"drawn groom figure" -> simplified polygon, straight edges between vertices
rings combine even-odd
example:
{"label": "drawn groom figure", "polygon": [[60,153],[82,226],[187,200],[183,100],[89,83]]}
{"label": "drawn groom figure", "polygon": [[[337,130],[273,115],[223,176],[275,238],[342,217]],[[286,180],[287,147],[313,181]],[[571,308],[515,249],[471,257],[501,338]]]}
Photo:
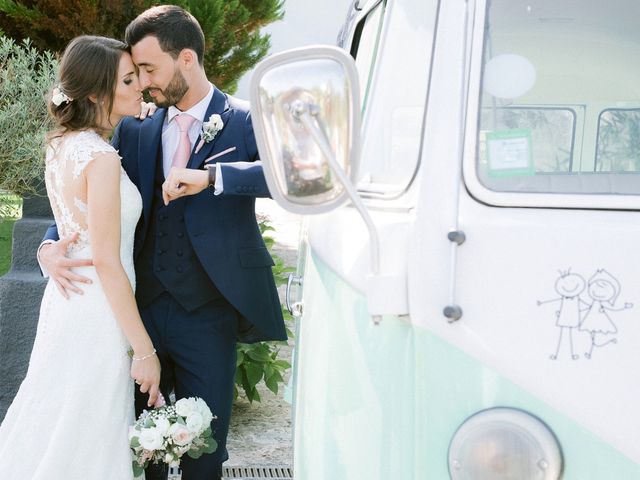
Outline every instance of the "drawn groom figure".
{"label": "drawn groom figure", "polygon": [[[149,9],[132,21],[126,29],[125,40],[131,47],[133,59],[139,69],[141,87],[148,90],[159,108],[153,116],[142,121],[131,118],[124,119],[116,129],[112,142],[121,155],[124,169],[143,196],[143,215],[137,227],[134,253],[137,280],[136,297],[143,321],[157,351],[162,367],[161,390],[166,399],[173,389],[177,398],[197,396],[205,400],[216,417],[211,425],[219,447],[215,453],[195,460],[185,456],[181,464],[183,480],[220,479],[223,463],[228,457],[225,445],[231,412],[236,364],[236,339],[245,342],[286,339],[286,333],[271,268],[273,262],[262,240],[255,216],[255,197],[269,196],[258,155],[247,104],[224,94],[210,83],[203,68],[204,35],[196,19],[180,7],[165,5]],[[162,186],[170,171],[182,167],[197,170],[208,179],[210,187],[196,194],[173,199],[167,206],[163,200]],[[162,469],[148,468],[145,476],[149,480],[167,478]],[[138,413],[146,406],[147,396],[136,389],[136,405]],[[216,126],[206,124],[207,138],[202,138],[202,127],[213,115],[220,115]],[[52,225],[45,238],[58,240],[57,229]],[[47,253],[40,256],[43,266],[47,267]],[[48,268],[55,280],[59,273]],[[74,278],[67,270],[65,281]]]}

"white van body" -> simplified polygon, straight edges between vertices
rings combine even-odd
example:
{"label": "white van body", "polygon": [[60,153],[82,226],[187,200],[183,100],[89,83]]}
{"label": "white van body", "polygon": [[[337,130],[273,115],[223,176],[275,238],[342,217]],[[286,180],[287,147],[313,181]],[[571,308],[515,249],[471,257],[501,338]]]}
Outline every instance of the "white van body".
{"label": "white van body", "polygon": [[[359,80],[362,114],[358,160],[349,173],[379,235],[380,271],[396,281],[387,283],[388,298],[373,298],[366,284],[371,269],[369,233],[353,203],[307,218],[298,271],[303,283],[296,293],[303,310],[297,321],[294,404],[294,467],[296,478],[305,480],[462,479],[640,479],[640,376],[634,370],[640,363],[640,14],[640,2],[631,0],[373,0],[353,2],[342,34],[341,47],[355,57]],[[497,407],[539,420],[547,434],[532,435],[534,447],[520,456],[500,450],[502,417],[487,420],[486,433],[463,431],[466,420]],[[372,321],[370,305],[378,300],[391,306],[379,323]],[[536,425],[515,419],[512,426],[523,443]]]}

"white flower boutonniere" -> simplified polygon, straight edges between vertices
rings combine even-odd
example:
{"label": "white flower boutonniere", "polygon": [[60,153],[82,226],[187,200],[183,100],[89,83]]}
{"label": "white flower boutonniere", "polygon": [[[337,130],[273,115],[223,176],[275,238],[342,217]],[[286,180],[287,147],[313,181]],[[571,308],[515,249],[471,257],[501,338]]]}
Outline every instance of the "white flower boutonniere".
{"label": "white flower boutonniere", "polygon": [[224,127],[224,123],[221,118],[220,114],[212,114],[207,122],[203,122],[201,135],[201,139],[194,153],[198,153],[205,143],[212,141],[220,130]]}

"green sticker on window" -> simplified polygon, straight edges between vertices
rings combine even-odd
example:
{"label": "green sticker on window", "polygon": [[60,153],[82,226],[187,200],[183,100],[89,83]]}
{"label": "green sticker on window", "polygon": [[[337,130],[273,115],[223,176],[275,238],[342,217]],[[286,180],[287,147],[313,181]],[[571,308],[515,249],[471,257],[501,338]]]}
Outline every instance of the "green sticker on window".
{"label": "green sticker on window", "polygon": [[490,177],[503,177],[530,176],[535,175],[535,170],[533,162],[531,133],[531,129],[512,129],[489,132],[486,133],[487,170]]}

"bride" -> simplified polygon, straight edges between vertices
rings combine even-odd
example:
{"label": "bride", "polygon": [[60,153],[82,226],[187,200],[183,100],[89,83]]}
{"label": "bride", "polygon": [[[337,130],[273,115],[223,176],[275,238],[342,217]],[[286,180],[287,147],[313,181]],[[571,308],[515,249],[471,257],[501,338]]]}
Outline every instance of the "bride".
{"label": "bride", "polygon": [[[49,104],[50,113],[59,127],[49,135],[46,152],[46,181],[47,191],[61,238],[80,232],[75,242],[69,245],[68,256],[76,259],[93,258],[93,265],[75,268],[76,273],[89,278],[92,283],[84,288],[84,294],[66,298],[50,279],[43,296],[36,336],[27,374],[0,428],[0,473],[3,480],[40,480],[103,479],[124,480],[133,478],[127,428],[134,422],[133,379],[143,393],[149,393],[149,406],[154,405],[159,396],[160,365],[150,338],[143,326],[134,298],[135,283],[133,257],[134,232],[142,209],[140,195],[121,167],[119,155],[106,139],[121,117],[139,113],[142,96],[135,68],[125,44],[105,37],[82,36],[73,40],[64,52],[60,67],[60,83],[53,91]],[[127,354],[131,346],[133,359]]]}

